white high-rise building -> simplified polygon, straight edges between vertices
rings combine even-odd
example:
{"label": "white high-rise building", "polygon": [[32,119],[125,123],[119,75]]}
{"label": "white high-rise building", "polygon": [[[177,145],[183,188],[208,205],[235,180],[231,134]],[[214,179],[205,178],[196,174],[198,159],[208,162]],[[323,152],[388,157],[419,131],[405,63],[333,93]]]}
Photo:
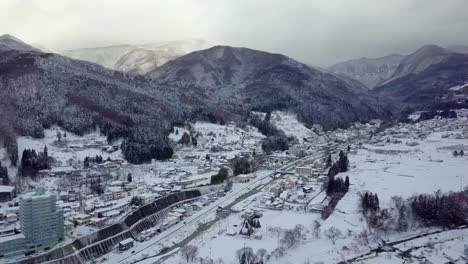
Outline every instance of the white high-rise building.
{"label": "white high-rise building", "polygon": [[24,235],[26,244],[26,251],[48,250],[64,239],[64,220],[62,210],[56,206],[56,195],[51,192],[43,190],[38,190],[20,196],[20,207],[19,216],[22,234]]}

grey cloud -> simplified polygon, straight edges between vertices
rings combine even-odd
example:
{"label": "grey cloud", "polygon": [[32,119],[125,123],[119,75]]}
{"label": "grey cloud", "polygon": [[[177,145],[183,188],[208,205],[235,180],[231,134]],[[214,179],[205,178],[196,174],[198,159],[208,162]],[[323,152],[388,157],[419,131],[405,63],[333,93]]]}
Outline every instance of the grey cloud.
{"label": "grey cloud", "polygon": [[468,45],[468,17],[466,13],[468,6],[467,0],[393,0],[389,1],[363,0],[178,0],[73,0],[1,0],[0,5],[0,33],[9,33],[31,43],[39,43],[53,49],[66,49],[128,43],[133,44],[193,38],[202,38],[214,44],[222,44],[247,47],[285,54],[304,62],[320,66],[327,66],[339,61],[364,56],[374,57],[392,53],[408,53],[425,44],[449,45],[454,44]]}

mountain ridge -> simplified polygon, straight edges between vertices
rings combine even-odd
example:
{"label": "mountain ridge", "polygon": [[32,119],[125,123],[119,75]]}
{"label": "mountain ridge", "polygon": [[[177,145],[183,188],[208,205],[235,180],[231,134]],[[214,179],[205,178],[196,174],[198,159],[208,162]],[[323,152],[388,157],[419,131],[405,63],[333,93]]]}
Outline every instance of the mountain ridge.
{"label": "mountain ridge", "polygon": [[[238,48],[227,46],[216,46],[206,50],[196,51],[168,62],[149,74],[156,82],[174,84],[180,87],[192,87],[192,91],[203,94],[208,98],[212,97],[219,101],[242,105],[251,110],[262,110],[267,111],[284,107],[294,108],[306,124],[319,123],[327,128],[340,127],[348,125],[354,121],[362,121],[370,118],[384,115],[384,110],[377,106],[379,99],[369,96],[366,90],[352,87],[341,79],[331,74],[313,69],[306,65],[281,54],[276,54],[245,48]],[[322,116],[326,111],[337,113],[337,119],[331,118],[327,119]],[[342,107],[333,107],[332,100],[338,100],[343,107],[347,107],[349,111],[343,111]],[[310,102],[305,102],[305,98],[317,100],[317,104],[313,106]],[[354,98],[353,103],[348,102],[350,97]],[[352,110],[359,109],[358,114]],[[363,107],[358,106],[362,103]]]}
{"label": "mountain ridge", "polygon": [[137,74],[144,74],[153,70],[169,60],[186,54],[192,51],[204,48],[209,45],[206,41],[197,39],[182,41],[173,41],[154,43],[149,43],[137,45],[131,44],[126,44],[106,46],[91,48],[73,49],[60,52],[63,55],[76,59],[96,63],[113,70],[117,70]]}

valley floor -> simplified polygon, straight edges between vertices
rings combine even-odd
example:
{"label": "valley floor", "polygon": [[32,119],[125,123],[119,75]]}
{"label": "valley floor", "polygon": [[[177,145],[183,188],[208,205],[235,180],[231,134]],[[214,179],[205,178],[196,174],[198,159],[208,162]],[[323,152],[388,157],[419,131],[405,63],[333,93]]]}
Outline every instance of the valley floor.
{"label": "valley floor", "polygon": [[[271,256],[269,263],[338,263],[371,252],[368,256],[354,260],[355,263],[405,263],[405,259],[421,260],[425,259],[434,263],[444,263],[454,260],[462,263],[464,245],[468,239],[468,229],[443,231],[437,228],[428,228],[416,226],[404,233],[369,234],[369,243],[364,245],[357,237],[360,232],[368,228],[360,208],[360,196],[367,191],[378,193],[382,209],[389,206],[391,197],[397,195],[405,199],[418,194],[430,194],[439,190],[443,192],[461,191],[468,182],[468,156],[453,157],[453,150],[468,150],[468,140],[455,137],[463,131],[462,123],[466,119],[461,119],[457,129],[444,128],[446,121],[432,121],[427,126],[433,129],[424,139],[415,139],[416,132],[404,132],[405,136],[397,135],[396,143],[387,143],[395,136],[383,136],[378,143],[366,143],[349,155],[351,167],[349,171],[338,176],[349,176],[351,183],[350,190],[340,201],[331,216],[325,222],[321,219],[320,214],[295,210],[284,210],[280,211],[265,209],[261,201],[262,194],[268,192],[267,186],[263,187],[262,191],[242,202],[239,211],[223,219],[189,243],[200,247],[199,256],[217,260],[221,263],[238,263],[235,252],[242,248],[249,247],[256,251],[262,247],[270,254],[280,246],[282,230],[291,229],[297,224],[303,225],[307,231],[302,242],[287,250],[284,256]],[[260,219],[262,227],[255,231],[261,234],[261,239],[238,234],[243,220],[241,216],[247,211],[262,210],[264,215]],[[373,253],[372,249],[378,249],[384,240],[388,243],[415,236],[430,234],[438,231],[442,232],[413,239],[395,245],[397,252]],[[323,233],[331,227],[337,227],[343,233],[334,245]],[[163,262],[172,264],[185,263],[179,254],[175,254]],[[313,235],[314,221],[319,221],[321,233],[319,238]],[[404,251],[408,251],[404,260],[400,253]],[[408,128],[402,127],[403,132]]]}

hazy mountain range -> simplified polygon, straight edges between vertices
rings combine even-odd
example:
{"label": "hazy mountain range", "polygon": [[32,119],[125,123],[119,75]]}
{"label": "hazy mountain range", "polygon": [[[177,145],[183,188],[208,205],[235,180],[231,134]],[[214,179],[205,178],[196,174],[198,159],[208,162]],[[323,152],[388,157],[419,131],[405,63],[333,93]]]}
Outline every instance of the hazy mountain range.
{"label": "hazy mountain range", "polygon": [[[358,80],[370,89],[372,89],[389,81],[403,76],[409,73],[417,73],[442,59],[446,54],[455,52],[460,53],[468,53],[468,46],[450,46],[445,49],[434,45],[428,45],[421,48],[421,50],[417,53],[417,57],[412,54],[406,56],[398,54],[392,54],[377,58],[365,58],[355,59],[335,64],[329,68],[330,71],[340,75],[349,77]],[[435,54],[439,54],[440,56],[435,56]]]}
{"label": "hazy mountain range", "polygon": [[422,48],[404,58],[391,77],[373,90],[373,93],[391,100],[393,105],[398,108],[405,107],[409,107],[416,109],[432,107],[438,103],[438,98],[444,97],[448,99],[455,94],[464,94],[462,90],[457,90],[451,89],[452,87],[465,84],[468,80],[468,54],[458,53],[433,45],[421,47]]}
{"label": "hazy mountain range", "polygon": [[83,60],[99,64],[110,69],[139,74],[144,74],[153,70],[170,60],[184,55],[193,51],[207,48],[210,45],[204,40],[193,39],[194,40],[164,42],[140,45],[124,45],[90,48],[70,50],[59,52],[63,55],[79,60]]}

